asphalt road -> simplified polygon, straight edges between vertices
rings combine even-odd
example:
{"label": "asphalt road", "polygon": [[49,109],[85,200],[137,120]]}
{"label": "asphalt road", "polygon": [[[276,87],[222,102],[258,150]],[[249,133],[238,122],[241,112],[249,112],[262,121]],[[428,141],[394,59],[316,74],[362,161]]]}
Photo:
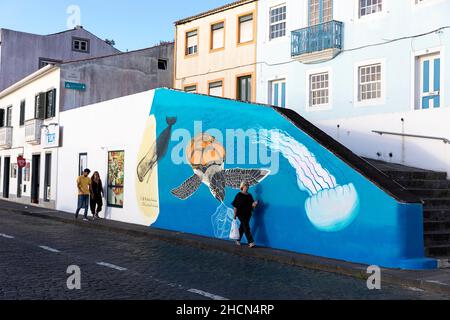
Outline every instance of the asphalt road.
{"label": "asphalt road", "polygon": [[[129,235],[11,213],[0,210],[0,300],[21,299],[73,299],[77,300],[120,299],[194,300],[229,299],[234,300],[275,299],[299,300],[306,299],[441,299],[445,297],[415,289],[384,285],[381,290],[372,291],[367,289],[366,282],[349,277],[306,269],[212,250],[205,250],[146,237]],[[81,274],[81,290],[68,290],[67,283],[69,266],[79,266]]]}

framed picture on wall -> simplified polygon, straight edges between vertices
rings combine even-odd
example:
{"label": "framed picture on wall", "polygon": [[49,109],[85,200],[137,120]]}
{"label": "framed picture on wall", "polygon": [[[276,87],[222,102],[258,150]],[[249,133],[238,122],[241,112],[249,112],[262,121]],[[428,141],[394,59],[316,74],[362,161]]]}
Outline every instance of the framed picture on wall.
{"label": "framed picture on wall", "polygon": [[12,178],[16,179],[17,177],[18,170],[18,166],[15,162],[14,164],[11,164],[11,176],[10,174],[11,178]]}
{"label": "framed picture on wall", "polygon": [[79,155],[79,175],[80,177],[83,173],[83,172],[87,167],[88,156],[87,153],[82,153],[80,154]]}
{"label": "framed picture on wall", "polygon": [[125,151],[112,151],[108,153],[108,178],[107,201],[107,206],[112,207],[123,208],[124,202],[124,159]]}

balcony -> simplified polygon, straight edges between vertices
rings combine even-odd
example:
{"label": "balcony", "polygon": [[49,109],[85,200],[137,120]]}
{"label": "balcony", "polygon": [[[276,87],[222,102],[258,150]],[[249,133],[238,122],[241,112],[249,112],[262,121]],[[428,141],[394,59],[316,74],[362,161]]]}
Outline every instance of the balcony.
{"label": "balcony", "polygon": [[7,149],[11,148],[12,144],[12,141],[13,127],[4,127],[0,128],[0,149]]}
{"label": "balcony", "polygon": [[343,23],[335,20],[328,22],[293,31],[292,30],[291,45],[291,57],[303,63],[318,62],[329,60],[337,56],[343,50]]}
{"label": "balcony", "polygon": [[25,139],[27,143],[34,145],[39,145],[41,141],[41,129],[43,124],[43,120],[39,119],[32,119],[25,122]]}

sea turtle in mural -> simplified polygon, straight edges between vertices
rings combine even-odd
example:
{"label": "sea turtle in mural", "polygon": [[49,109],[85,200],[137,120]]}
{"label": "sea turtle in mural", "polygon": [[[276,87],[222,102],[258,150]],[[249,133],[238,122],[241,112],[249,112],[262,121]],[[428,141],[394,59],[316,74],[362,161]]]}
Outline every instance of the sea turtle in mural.
{"label": "sea turtle in mural", "polygon": [[270,174],[270,171],[265,169],[242,169],[238,168],[225,170],[224,165],[226,154],[224,147],[212,136],[206,133],[203,133],[192,139],[186,151],[188,161],[193,169],[194,175],[189,178],[179,187],[170,191],[173,195],[182,200],[186,200],[196,192],[202,183],[209,187],[212,194],[218,201],[223,202],[225,197],[225,188],[230,187],[234,189],[239,189],[242,181],[245,181],[251,186],[258,184]]}
{"label": "sea turtle in mural", "polygon": [[167,126],[146,154],[138,164],[137,169],[137,175],[140,182],[143,182],[146,175],[150,178],[152,170],[155,167],[159,160],[163,158],[167,154],[168,147],[170,140],[172,128],[177,121],[177,117],[166,117]]}

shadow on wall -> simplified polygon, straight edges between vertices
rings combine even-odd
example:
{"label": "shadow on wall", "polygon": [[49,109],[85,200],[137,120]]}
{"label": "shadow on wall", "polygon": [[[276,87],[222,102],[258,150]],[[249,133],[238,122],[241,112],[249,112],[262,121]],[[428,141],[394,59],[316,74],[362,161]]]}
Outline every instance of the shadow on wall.
{"label": "shadow on wall", "polygon": [[266,203],[262,197],[262,188],[260,184],[255,187],[255,192],[254,197],[259,203],[258,207],[255,210],[253,216],[254,225],[253,226],[255,236],[261,241],[265,243],[270,244],[270,240],[267,234],[266,225],[264,218],[265,212],[269,209],[270,205],[269,203]]}

